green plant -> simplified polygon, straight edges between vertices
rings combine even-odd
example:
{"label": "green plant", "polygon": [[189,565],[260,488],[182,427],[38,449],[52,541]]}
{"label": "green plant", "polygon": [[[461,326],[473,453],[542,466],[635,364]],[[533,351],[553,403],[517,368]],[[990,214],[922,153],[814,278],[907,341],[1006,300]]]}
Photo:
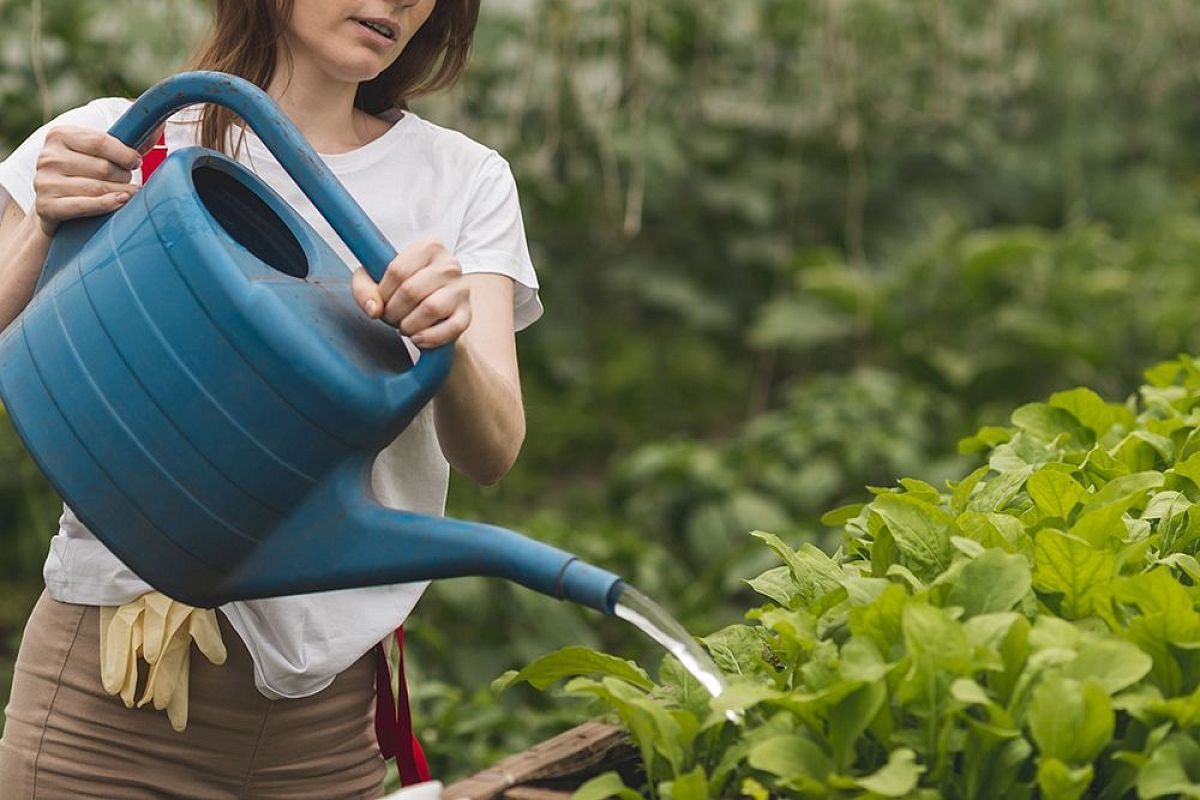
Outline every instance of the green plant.
{"label": "green plant", "polygon": [[[963,452],[988,452],[987,462],[944,490],[907,478],[895,489],[875,489],[872,501],[830,512],[825,521],[844,527],[844,546],[831,557],[811,545],[796,551],[772,534],[756,533],[785,561],[749,583],[771,601],[747,613],[747,623],[726,627],[702,640],[732,685],[712,702],[672,659],[664,660],[656,682],[634,663],[581,648],[559,651],[497,681],[499,687],[524,680],[542,689],[567,676],[566,695],[587,698],[621,718],[642,752],[648,795],[675,799],[734,796],[1047,798],[1200,796],[1200,613],[1200,360],[1185,356],[1149,369],[1138,397],[1116,405],[1081,387],[1016,409],[1008,427],[988,427],[960,443]],[[638,796],[610,773],[582,787],[577,798]],[[741,725],[724,718],[729,709],[746,713]]]}

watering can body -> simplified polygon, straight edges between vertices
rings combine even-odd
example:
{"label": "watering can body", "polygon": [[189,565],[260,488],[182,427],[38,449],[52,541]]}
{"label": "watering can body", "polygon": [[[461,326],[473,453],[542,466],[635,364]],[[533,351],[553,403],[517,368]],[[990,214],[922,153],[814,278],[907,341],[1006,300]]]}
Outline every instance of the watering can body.
{"label": "watering can body", "polygon": [[[464,575],[495,575],[611,613],[621,586],[619,578],[563,552],[501,528],[386,509],[370,496],[369,475],[374,458],[429,402],[450,370],[449,348],[426,352],[414,365],[395,330],[362,314],[352,299],[347,267],[301,217],[241,164],[199,147],[175,151],[127,206],[103,218],[66,223],[55,238],[33,301],[0,336],[0,396],[30,453],[80,519],[126,564],[155,588],[190,605],[210,607],[234,600]],[[168,80],[143,96],[112,132],[135,147],[173,110],[196,101],[223,102],[251,124],[377,280],[395,253],[267,97],[245,81],[212,73],[191,73]]]}

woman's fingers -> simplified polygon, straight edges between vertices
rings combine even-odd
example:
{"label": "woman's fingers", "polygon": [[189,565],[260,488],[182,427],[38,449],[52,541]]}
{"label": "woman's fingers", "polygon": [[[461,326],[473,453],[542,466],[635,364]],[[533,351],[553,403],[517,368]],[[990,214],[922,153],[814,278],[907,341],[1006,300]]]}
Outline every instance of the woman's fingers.
{"label": "woman's fingers", "polygon": [[129,183],[132,178],[132,171],[124,166],[91,154],[78,152],[67,147],[47,147],[40,156],[37,164],[39,173],[71,177],[92,178],[124,183]]}
{"label": "woman's fingers", "polygon": [[412,244],[399,253],[388,266],[379,284],[379,290],[386,303],[395,295],[398,289],[414,275],[439,259],[448,256],[448,252],[442,243],[433,239],[426,239]]}
{"label": "woman's fingers", "polygon": [[122,207],[134,195],[128,186],[126,190],[104,193],[97,196],[87,196],[49,197],[41,194],[35,198],[34,210],[46,235],[53,236],[61,222],[72,219],[97,216],[113,212]]}
{"label": "woman's fingers", "polygon": [[424,347],[433,347],[455,340],[470,324],[469,288],[463,279],[460,265],[439,241],[426,240],[407,247],[392,260],[377,285],[363,268],[356,269],[352,277],[352,292],[359,307],[371,318],[379,318],[412,338],[413,342]]}
{"label": "woman's fingers", "polygon": [[[101,158],[132,171],[140,165],[141,155],[138,151],[126,145],[106,132],[92,129],[76,128],[60,128],[48,132],[47,143],[54,141],[60,142],[74,152]],[[52,140],[56,131],[62,132]]]}
{"label": "woman's fingers", "polygon": [[[464,281],[459,280],[453,283],[443,286],[424,298],[397,326],[402,332],[415,339],[444,322],[456,318],[463,326],[461,332],[470,321],[469,308],[469,289]],[[465,319],[461,315],[463,311],[467,312]]]}
{"label": "woman's fingers", "polygon": [[126,182],[119,182],[90,178],[39,173],[34,180],[35,193],[40,197],[44,196],[49,199],[76,197],[97,197],[112,193],[122,193],[133,194],[141,188]]}
{"label": "woman's fingers", "polygon": [[462,305],[457,308],[451,316],[432,326],[424,329],[411,337],[414,344],[422,348],[434,348],[455,341],[466,331],[471,321],[470,305]]}
{"label": "woman's fingers", "polygon": [[351,286],[353,297],[361,309],[370,317],[374,319],[379,317],[383,308],[383,303],[380,295],[378,286],[364,268],[358,267],[352,275]]}
{"label": "woman's fingers", "polygon": [[56,205],[56,213],[71,218],[77,216],[94,216],[115,209],[126,203],[132,195],[127,192],[112,192],[92,197],[83,196],[64,198],[54,201]]}
{"label": "woman's fingers", "polygon": [[139,188],[130,183],[132,170],[140,164],[140,154],[103,131],[65,126],[50,130],[38,159],[34,180],[35,210],[43,230],[52,236],[60,223],[69,219],[99,215],[114,211],[123,205]]}
{"label": "woman's fingers", "polygon": [[386,305],[383,317],[389,324],[398,327],[419,305],[440,288],[461,280],[461,266],[445,249],[430,252],[432,259],[422,267],[412,273],[390,293],[387,290],[387,279],[380,282],[380,291]]}
{"label": "woman's fingers", "polygon": [[61,174],[71,177],[90,178],[125,184],[129,184],[132,179],[132,171],[105,159],[86,154],[69,151],[68,155],[64,158],[61,167]]}

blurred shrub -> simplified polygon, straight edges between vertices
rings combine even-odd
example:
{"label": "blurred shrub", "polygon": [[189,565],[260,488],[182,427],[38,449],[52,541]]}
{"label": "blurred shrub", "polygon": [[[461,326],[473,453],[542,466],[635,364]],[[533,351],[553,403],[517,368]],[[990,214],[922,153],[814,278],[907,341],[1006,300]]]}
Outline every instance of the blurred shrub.
{"label": "blurred shrub", "polygon": [[[1077,383],[1117,396],[1136,385],[1138,365],[1198,347],[1189,300],[1195,290],[1198,95],[1200,20],[1190,0],[959,0],[761,0],[721,5],[674,0],[512,0],[485,4],[474,61],[461,89],[415,103],[417,112],[498,148],[514,165],[548,314],[519,340],[530,433],[521,462],[501,486],[483,491],[454,480],[449,511],[527,530],[624,574],[699,628],[713,628],[737,611],[738,579],[754,574],[762,557],[745,549],[735,534],[750,527],[775,527],[793,544],[813,536],[820,511],[898,473],[937,479],[956,466],[938,455],[958,436],[1026,400]],[[195,0],[24,0],[0,4],[0,154],[48,116],[102,94],[133,94],[176,68],[203,26],[206,4]],[[591,616],[506,586],[466,581],[436,587],[414,621],[413,665],[423,675],[470,688],[542,651],[571,641],[630,653],[643,645]],[[1,432],[0,547],[12,547],[10,594],[29,600],[40,587],[40,560],[57,511],[50,492],[30,472],[10,434]],[[512,746],[499,716],[481,707],[477,741]],[[24,613],[0,611],[0,628],[12,634]]]}

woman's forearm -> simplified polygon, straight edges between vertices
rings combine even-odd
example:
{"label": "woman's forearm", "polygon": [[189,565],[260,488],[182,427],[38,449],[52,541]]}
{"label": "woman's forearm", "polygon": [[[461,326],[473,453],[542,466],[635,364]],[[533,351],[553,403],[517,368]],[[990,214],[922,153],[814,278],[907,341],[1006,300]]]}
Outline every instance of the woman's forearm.
{"label": "woman's forearm", "polygon": [[45,233],[34,215],[25,215],[15,203],[10,202],[0,222],[0,330],[7,328],[27,306],[32,297],[50,246],[51,239]]}
{"label": "woman's forearm", "polygon": [[525,436],[525,420],[519,383],[506,377],[487,363],[472,346],[471,336],[463,336],[456,344],[454,364],[450,374],[435,401],[435,418],[438,435],[443,452],[454,467],[481,485],[492,485],[501,479],[515,462]]}

